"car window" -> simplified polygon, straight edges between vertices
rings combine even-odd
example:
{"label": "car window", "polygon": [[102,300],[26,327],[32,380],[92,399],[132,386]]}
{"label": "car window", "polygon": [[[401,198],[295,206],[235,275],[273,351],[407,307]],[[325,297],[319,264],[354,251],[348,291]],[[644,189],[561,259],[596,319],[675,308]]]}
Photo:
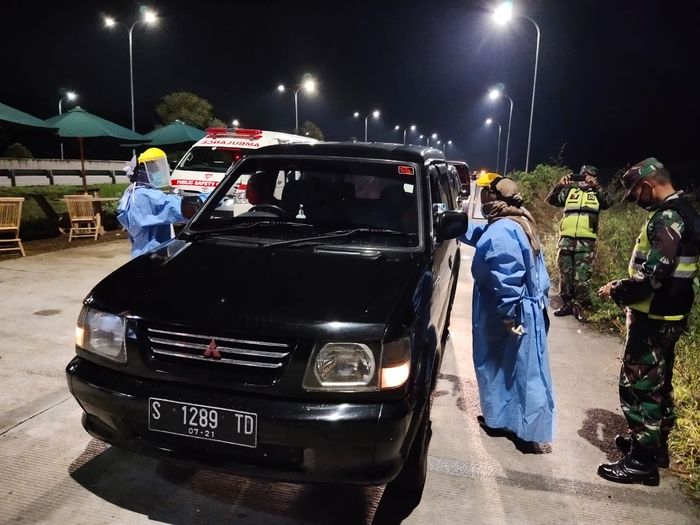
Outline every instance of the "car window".
{"label": "car window", "polygon": [[456,206],[456,196],[453,192],[449,178],[446,164],[437,164],[435,173],[431,178],[431,183],[435,182],[437,189],[436,197],[439,196],[439,201],[447,206],[447,209],[454,209]]}
{"label": "car window", "polygon": [[[204,208],[209,212],[201,215],[191,226],[192,231],[218,228],[257,221],[291,222],[313,226],[319,234],[340,230],[358,228],[385,230],[405,235],[385,235],[380,242],[393,245],[415,246],[419,244],[419,200],[417,166],[409,163],[318,159],[296,159],[265,157],[248,157],[223,180],[213,198]],[[299,228],[270,228],[261,233],[252,228],[248,231],[237,231],[242,235],[266,236],[274,239],[291,238],[301,234],[308,235],[309,231],[302,232]],[[373,240],[371,234],[352,242],[376,243],[381,234],[377,234]]]}

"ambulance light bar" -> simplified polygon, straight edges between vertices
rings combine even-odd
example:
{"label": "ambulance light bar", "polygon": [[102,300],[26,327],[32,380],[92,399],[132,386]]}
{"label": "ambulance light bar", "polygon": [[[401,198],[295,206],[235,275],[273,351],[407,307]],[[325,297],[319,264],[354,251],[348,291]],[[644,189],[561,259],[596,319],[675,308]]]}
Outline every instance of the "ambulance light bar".
{"label": "ambulance light bar", "polygon": [[235,128],[215,127],[211,127],[206,129],[207,136],[213,137],[225,135],[241,136],[254,137],[262,135],[262,131],[254,129]]}

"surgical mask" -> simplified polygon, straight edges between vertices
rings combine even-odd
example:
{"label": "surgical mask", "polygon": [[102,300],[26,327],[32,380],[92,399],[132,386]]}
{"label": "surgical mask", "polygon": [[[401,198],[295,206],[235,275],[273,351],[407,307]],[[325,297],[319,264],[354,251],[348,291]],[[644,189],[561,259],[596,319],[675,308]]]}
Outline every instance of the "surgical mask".
{"label": "surgical mask", "polygon": [[645,181],[641,181],[641,188],[638,199],[634,202],[639,206],[648,211],[652,210],[656,207],[656,203],[653,200],[653,195],[654,191],[652,185]]}

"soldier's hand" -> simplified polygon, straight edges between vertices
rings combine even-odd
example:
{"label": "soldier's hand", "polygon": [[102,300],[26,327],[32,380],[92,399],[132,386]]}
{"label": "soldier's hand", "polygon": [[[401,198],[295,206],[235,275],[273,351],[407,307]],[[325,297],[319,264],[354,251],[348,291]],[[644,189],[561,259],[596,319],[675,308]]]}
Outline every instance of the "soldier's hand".
{"label": "soldier's hand", "polygon": [[559,184],[563,186],[569,184],[571,181],[571,174],[568,174],[566,175],[560,179]]}
{"label": "soldier's hand", "polygon": [[617,284],[617,281],[611,281],[599,288],[598,293],[599,297],[603,299],[610,299],[610,296],[612,288]]}

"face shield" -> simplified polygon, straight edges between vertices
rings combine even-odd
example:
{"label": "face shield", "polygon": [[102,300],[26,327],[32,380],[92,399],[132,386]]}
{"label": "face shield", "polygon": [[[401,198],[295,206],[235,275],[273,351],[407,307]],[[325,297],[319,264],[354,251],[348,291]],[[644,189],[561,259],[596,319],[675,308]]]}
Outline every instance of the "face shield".
{"label": "face shield", "polygon": [[167,157],[163,157],[161,158],[144,161],[144,165],[148,176],[150,185],[156,188],[164,187],[170,185],[170,172]]}

